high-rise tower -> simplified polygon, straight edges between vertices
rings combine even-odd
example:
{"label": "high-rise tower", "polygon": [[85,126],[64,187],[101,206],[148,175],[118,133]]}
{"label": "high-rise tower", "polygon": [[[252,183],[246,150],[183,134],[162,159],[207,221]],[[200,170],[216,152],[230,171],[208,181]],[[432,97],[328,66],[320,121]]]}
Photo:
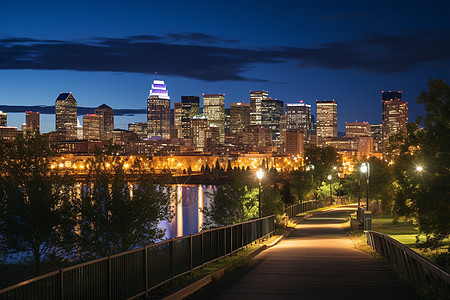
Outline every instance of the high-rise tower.
{"label": "high-rise tower", "polygon": [[100,139],[103,140],[109,140],[113,138],[114,122],[114,110],[106,104],[102,104],[102,105],[96,108],[95,110],[95,114],[99,116],[100,116]]}
{"label": "high-rise tower", "polygon": [[290,103],[285,105],[286,123],[286,130],[299,130],[303,133],[303,137],[304,141],[309,141],[310,139],[313,126],[311,116],[311,105],[306,104],[302,101],[299,103]]}
{"label": "high-rise tower", "polygon": [[266,127],[271,129],[272,137],[272,141],[276,144],[280,143],[280,118],[284,113],[284,105],[283,101],[269,98],[262,101],[261,112],[261,124]]}
{"label": "high-rise tower", "polygon": [[188,139],[192,138],[191,133],[191,119],[199,114],[200,102],[200,98],[197,96],[181,96],[182,112],[181,122],[182,132],[182,137]]}
{"label": "high-rise tower", "polygon": [[400,133],[406,133],[406,126],[408,122],[408,103],[403,101],[402,100],[402,91],[394,92],[386,92],[382,91],[382,109],[383,139],[383,152],[386,153],[389,142],[389,137],[395,134]]}
{"label": "high-rise tower", "polygon": [[326,138],[331,137],[337,137],[337,103],[334,99],[330,101],[316,101],[316,115],[317,127],[316,125],[317,140],[319,145],[323,145]]}
{"label": "high-rise tower", "polygon": [[225,137],[225,94],[203,94],[203,113],[207,120],[209,127],[214,126],[218,128],[219,132],[219,139],[220,143],[224,143]]}
{"label": "high-rise tower", "polygon": [[268,91],[250,91],[250,124],[253,125],[261,125],[262,123],[262,101],[268,99]]}
{"label": "high-rise tower", "polygon": [[247,103],[243,103],[237,102],[239,103],[231,103],[230,106],[230,132],[234,134],[243,134],[245,128],[249,126],[250,124],[250,105]]}
{"label": "high-rise tower", "polygon": [[35,112],[27,111],[26,114],[26,121],[24,131],[29,134],[33,134],[40,131],[40,116],[39,112]]}
{"label": "high-rise tower", "polygon": [[61,93],[58,97],[55,102],[55,112],[56,132],[62,135],[64,135],[69,139],[76,139],[77,135],[77,102],[74,97],[72,93]]}
{"label": "high-rise tower", "polygon": [[148,133],[149,138],[156,136],[158,136],[164,139],[170,139],[170,98],[164,81],[160,80],[154,80],[147,101],[147,111]]}
{"label": "high-rise tower", "polygon": [[7,126],[7,113],[6,113],[2,111],[0,111],[0,126],[5,127]]}

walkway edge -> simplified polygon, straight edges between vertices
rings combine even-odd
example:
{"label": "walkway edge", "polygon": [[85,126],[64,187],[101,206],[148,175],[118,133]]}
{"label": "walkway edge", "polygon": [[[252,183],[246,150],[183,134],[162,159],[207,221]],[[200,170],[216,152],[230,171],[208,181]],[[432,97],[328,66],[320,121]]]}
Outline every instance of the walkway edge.
{"label": "walkway edge", "polygon": [[[212,282],[213,278],[217,280],[224,276],[225,272],[230,269],[231,265],[229,265],[219,270],[205,276],[200,279],[177,291],[163,298],[165,300],[174,300],[183,299],[196,292],[205,286]],[[264,245],[246,255],[243,259],[248,260],[253,258],[265,250],[274,246],[291,234],[295,229],[294,227],[282,235],[276,240],[269,245]]]}

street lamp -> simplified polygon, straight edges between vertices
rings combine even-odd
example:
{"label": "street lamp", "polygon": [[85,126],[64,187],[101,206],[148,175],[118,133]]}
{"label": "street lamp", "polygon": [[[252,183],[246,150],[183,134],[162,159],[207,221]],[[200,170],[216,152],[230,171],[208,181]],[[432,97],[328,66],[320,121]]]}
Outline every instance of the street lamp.
{"label": "street lamp", "polygon": [[331,206],[333,204],[332,193],[331,183],[332,175],[328,175],[327,177],[330,182],[330,198],[331,204],[330,202]]}
{"label": "street lamp", "polygon": [[264,173],[262,169],[259,169],[256,173],[256,175],[259,180],[259,197],[258,195],[259,203],[259,218],[262,218],[261,194],[261,181],[264,175]]}
{"label": "street lamp", "polygon": [[423,167],[421,165],[417,165],[419,166],[416,166],[416,171],[420,173],[423,171]]}
{"label": "street lamp", "polygon": [[370,166],[368,162],[367,163],[363,163],[361,166],[361,171],[362,173],[366,173],[366,180],[367,198],[367,204],[366,209],[369,210],[369,194],[370,176]]}

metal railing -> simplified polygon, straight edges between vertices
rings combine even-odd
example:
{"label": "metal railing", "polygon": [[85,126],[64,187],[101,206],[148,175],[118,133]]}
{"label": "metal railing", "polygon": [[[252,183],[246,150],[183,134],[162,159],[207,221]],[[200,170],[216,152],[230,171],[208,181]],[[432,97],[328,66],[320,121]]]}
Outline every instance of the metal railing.
{"label": "metal railing", "polygon": [[234,252],[257,240],[273,233],[275,229],[275,216],[272,216],[224,227],[203,231],[197,234],[168,240],[141,248],[98,259],[49,273],[0,290],[0,299],[132,299],[147,296],[150,291],[176,278],[189,273],[202,266]]}
{"label": "metal railing", "polygon": [[308,200],[310,201],[305,201],[301,203],[299,203],[286,207],[285,207],[284,211],[289,220],[297,216],[298,214],[303,213],[307,211],[316,209],[324,206],[324,201],[318,200]]}
{"label": "metal railing", "polygon": [[449,291],[450,279],[449,274],[428,260],[399,242],[392,238],[384,234],[372,231],[366,231],[367,242],[370,247],[389,261],[389,263],[395,266],[401,274],[411,281],[418,290],[438,299],[449,299],[450,297]]}

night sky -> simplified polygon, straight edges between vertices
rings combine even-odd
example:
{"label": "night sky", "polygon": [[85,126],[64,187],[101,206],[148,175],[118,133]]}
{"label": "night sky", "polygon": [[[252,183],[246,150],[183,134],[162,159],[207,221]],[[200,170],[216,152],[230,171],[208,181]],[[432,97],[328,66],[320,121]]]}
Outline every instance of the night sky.
{"label": "night sky", "polygon": [[[104,103],[114,108],[146,109],[146,99],[156,71],[159,79],[165,80],[173,102],[179,102],[182,95],[199,95],[206,93],[225,93],[227,108],[230,102],[249,102],[249,90],[268,90],[271,97],[291,103],[302,100],[311,105],[315,115],[315,100],[337,100],[339,131],[345,131],[345,122],[368,121],[373,124],[381,123],[381,91],[403,91],[403,97],[409,104],[411,122],[425,111],[414,101],[420,91],[425,89],[429,78],[441,78],[450,84],[450,1],[183,1],[26,1],[0,1],[0,105],[53,105],[60,92],[73,92],[79,106],[95,107]],[[116,117],[116,127],[125,128],[130,121],[146,121],[146,115]],[[44,132],[54,130],[54,115],[41,115],[41,127]],[[23,114],[8,114],[8,126],[20,126],[26,118]]]}

